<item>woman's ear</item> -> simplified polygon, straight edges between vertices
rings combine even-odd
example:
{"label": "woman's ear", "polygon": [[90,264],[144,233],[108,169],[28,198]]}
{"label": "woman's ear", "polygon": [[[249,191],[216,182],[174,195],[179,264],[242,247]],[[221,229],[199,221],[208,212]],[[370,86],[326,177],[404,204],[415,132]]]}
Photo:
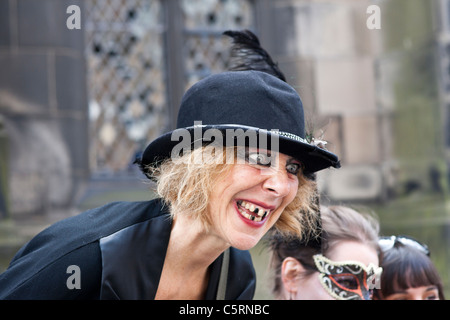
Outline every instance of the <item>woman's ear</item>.
{"label": "woman's ear", "polygon": [[281,270],[281,279],[283,283],[285,289],[289,295],[295,295],[298,290],[298,283],[299,277],[305,269],[301,263],[296,259],[292,257],[288,257],[283,260]]}

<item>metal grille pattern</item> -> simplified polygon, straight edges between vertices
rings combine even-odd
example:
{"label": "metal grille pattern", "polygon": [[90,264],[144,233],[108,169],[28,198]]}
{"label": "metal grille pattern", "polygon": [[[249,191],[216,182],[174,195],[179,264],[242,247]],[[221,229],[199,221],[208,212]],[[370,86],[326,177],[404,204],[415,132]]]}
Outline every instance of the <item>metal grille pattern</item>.
{"label": "metal grille pattern", "polygon": [[89,92],[89,104],[91,127],[90,167],[93,172],[107,172],[123,170],[134,160],[136,153],[142,150],[148,142],[154,139],[169,126],[168,97],[168,86],[173,80],[164,67],[168,55],[182,55],[185,76],[182,82],[186,89],[194,83],[209,74],[226,70],[230,44],[230,40],[221,33],[228,29],[252,29],[254,25],[253,16],[253,0],[179,0],[176,10],[180,10],[183,18],[183,29],[173,31],[182,33],[182,50],[173,50],[165,47],[166,25],[173,13],[165,11],[174,6],[164,6],[166,2],[159,0],[86,0],[85,5],[86,54]]}
{"label": "metal grille pattern", "polygon": [[184,16],[185,32],[185,37],[183,45],[185,50],[184,59],[184,64],[186,68],[186,89],[199,80],[210,74],[224,71],[227,67],[226,63],[228,59],[230,44],[230,38],[222,36],[223,31],[230,29],[238,30],[245,29],[253,29],[254,25],[253,12],[253,1],[245,0],[181,0],[181,8]]}
{"label": "metal grille pattern", "polygon": [[162,9],[159,1],[143,0],[86,0],[86,49],[89,97],[89,110],[91,125],[90,167],[94,172],[103,170],[116,171],[127,167],[134,158],[135,153],[142,149],[145,144],[159,135],[168,121],[165,110],[166,100],[166,90],[164,68]]}

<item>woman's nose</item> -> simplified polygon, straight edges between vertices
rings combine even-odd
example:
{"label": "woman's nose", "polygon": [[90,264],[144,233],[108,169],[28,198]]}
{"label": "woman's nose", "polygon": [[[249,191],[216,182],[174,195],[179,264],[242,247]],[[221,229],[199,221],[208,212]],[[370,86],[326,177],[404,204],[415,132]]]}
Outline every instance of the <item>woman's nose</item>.
{"label": "woman's nose", "polygon": [[272,194],[278,197],[283,197],[289,194],[291,190],[291,185],[289,182],[288,172],[274,168],[264,170],[263,174],[267,176],[263,183],[263,188],[268,191]]}

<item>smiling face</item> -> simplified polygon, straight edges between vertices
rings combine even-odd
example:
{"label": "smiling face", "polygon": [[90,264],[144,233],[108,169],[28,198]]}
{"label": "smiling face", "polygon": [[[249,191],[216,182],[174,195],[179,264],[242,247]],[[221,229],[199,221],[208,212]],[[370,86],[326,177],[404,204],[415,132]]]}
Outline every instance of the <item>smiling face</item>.
{"label": "smiling face", "polygon": [[233,164],[231,170],[219,178],[212,192],[208,206],[211,224],[211,231],[228,244],[242,250],[251,249],[277,221],[285,208],[291,203],[297,194],[299,182],[298,177],[301,165],[298,160],[283,154],[271,154],[271,159],[276,159],[271,165],[266,163],[267,156],[251,148],[245,153],[246,163]]}

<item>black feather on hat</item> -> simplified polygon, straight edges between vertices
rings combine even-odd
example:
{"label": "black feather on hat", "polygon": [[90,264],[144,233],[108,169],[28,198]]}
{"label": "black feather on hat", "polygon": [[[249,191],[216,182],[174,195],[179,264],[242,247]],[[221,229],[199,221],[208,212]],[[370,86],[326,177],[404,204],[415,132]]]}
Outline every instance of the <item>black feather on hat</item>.
{"label": "black feather on hat", "polygon": [[286,78],[277,65],[272,59],[266,50],[261,47],[260,42],[257,36],[249,30],[237,31],[227,30],[223,34],[233,38],[233,47],[232,45],[228,71],[237,71],[254,70],[269,73],[286,82]]}

